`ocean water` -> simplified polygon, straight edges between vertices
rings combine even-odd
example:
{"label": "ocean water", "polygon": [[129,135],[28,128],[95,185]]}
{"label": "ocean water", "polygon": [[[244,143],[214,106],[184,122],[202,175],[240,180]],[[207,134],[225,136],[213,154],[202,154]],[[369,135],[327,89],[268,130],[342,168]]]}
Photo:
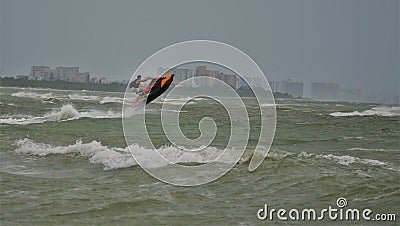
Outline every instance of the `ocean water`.
{"label": "ocean water", "polygon": [[[248,160],[257,140],[257,107],[253,98],[244,98],[250,117],[252,128],[248,145],[245,154],[229,173],[209,184],[193,187],[178,187],[161,182],[146,173],[134,160],[128,149],[146,149],[137,137],[137,143],[127,147],[123,134],[121,117],[123,94],[91,91],[67,91],[44,89],[25,89],[0,87],[0,225],[75,225],[79,224],[102,225],[214,225],[297,224],[308,224],[317,222],[293,221],[262,221],[257,218],[257,211],[266,204],[272,208],[298,209],[309,208],[320,209],[335,206],[338,198],[345,197],[349,207],[361,209],[370,208],[375,213],[393,213],[400,219],[400,106],[359,103],[320,102],[309,100],[276,100],[277,124],[275,138],[269,154],[261,166],[253,172],[248,171]],[[229,117],[223,113],[221,106],[203,99],[196,99],[182,109],[180,121],[184,134],[191,138],[199,137],[198,122],[204,116],[214,117],[218,128],[217,136],[210,146],[216,153],[223,149],[229,138]],[[149,121],[149,135],[162,152],[175,156],[180,150],[171,145],[161,131],[159,120],[160,114],[159,107],[160,99],[150,106]],[[182,157],[181,162],[188,164],[201,164],[208,160],[203,159],[187,162]],[[323,223],[334,225],[350,223],[345,221],[333,221],[328,219]],[[355,221],[350,224],[362,225],[375,222]],[[168,100],[171,105],[186,100]],[[398,224],[399,219],[395,222],[386,222],[389,226]],[[161,171],[169,166],[157,166]]]}

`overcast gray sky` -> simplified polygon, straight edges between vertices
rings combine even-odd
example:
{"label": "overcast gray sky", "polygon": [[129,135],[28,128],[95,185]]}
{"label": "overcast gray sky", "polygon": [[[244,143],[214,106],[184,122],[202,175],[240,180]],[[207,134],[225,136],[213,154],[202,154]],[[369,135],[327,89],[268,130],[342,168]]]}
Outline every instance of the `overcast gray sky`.
{"label": "overcast gray sky", "polygon": [[292,79],[303,81],[307,84],[312,81],[327,81],[338,82],[343,88],[358,88],[370,92],[399,92],[400,63],[399,54],[400,5],[398,0],[336,0],[324,1],[316,0],[290,1],[284,0],[262,1],[221,1],[198,0],[194,1],[182,0],[165,1],[79,0],[0,0],[1,19],[0,42],[1,46],[0,65],[5,75],[28,74],[31,65],[66,66],[80,66],[82,71],[89,71],[96,76],[105,76],[113,80],[128,79],[139,64],[154,52],[173,43],[196,39],[208,39],[224,42],[239,48],[250,56],[261,68],[270,80]]}

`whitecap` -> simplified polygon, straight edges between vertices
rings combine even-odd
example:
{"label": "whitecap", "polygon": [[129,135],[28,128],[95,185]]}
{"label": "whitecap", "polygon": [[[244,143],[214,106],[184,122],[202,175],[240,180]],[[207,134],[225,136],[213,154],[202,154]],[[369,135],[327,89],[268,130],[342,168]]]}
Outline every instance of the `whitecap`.
{"label": "whitecap", "polygon": [[122,98],[117,97],[113,97],[105,96],[107,97],[103,97],[100,101],[99,100],[100,104],[111,103],[123,103]]}
{"label": "whitecap", "polygon": [[130,153],[123,149],[117,148],[111,148],[104,146],[98,141],[93,141],[90,143],[83,143],[79,140],[74,144],[66,146],[53,146],[48,144],[40,143],[36,143],[31,140],[26,138],[21,140],[16,141],[17,148],[14,152],[21,154],[28,154],[40,156],[46,156],[50,154],[69,154],[76,153],[89,158],[89,162],[103,165],[105,170],[129,167],[137,164],[136,163]]}
{"label": "whitecap", "polygon": [[53,97],[52,94],[53,93],[45,93],[41,94],[41,93],[30,92],[26,92],[22,91],[22,92],[13,93],[11,96],[23,98],[40,99],[49,99]]}
{"label": "whitecap", "polygon": [[69,99],[73,100],[88,101],[95,101],[99,99],[99,97],[97,96],[89,95],[91,96],[83,95],[74,94],[70,94],[68,95]]}
{"label": "whitecap", "polygon": [[322,154],[308,153],[304,151],[303,151],[296,156],[299,158],[308,158],[313,157],[326,159],[337,163],[341,165],[349,166],[350,165],[356,163],[368,165],[379,166],[388,165],[388,163],[373,159],[363,159],[361,158],[348,155],[340,156],[335,155],[331,154]]}
{"label": "whitecap", "polygon": [[383,116],[387,117],[394,116],[400,116],[400,107],[393,107],[382,106],[378,107],[373,107],[372,109],[363,111],[361,112],[357,111],[349,112],[334,112],[329,114],[330,116],[339,117],[358,116]]}
{"label": "whitecap", "polygon": [[345,149],[348,151],[367,151],[382,152],[399,152],[400,150],[391,149],[375,148],[360,148],[357,147],[353,148]]}
{"label": "whitecap", "polygon": [[137,164],[129,150],[135,151],[135,153],[145,155],[140,157],[140,159],[147,159],[144,163],[147,167],[158,168],[166,166],[171,162],[158,162],[159,156],[157,152],[159,153],[172,162],[177,163],[197,163],[201,164],[215,161],[223,163],[229,163],[237,161],[232,157],[236,155],[224,155],[224,158],[218,158],[223,151],[223,150],[212,147],[208,147],[200,152],[193,152],[183,151],[178,148],[170,146],[158,148],[156,153],[148,148],[135,144],[123,148],[111,147],[106,146],[95,140],[89,143],[84,143],[80,140],[77,140],[75,144],[64,146],[58,146],[42,143],[37,143],[27,138],[19,140],[17,140],[15,152],[21,154],[27,154],[39,156],[46,156],[52,154],[78,154],[89,159],[89,163],[101,164],[105,170],[125,168],[137,165]]}
{"label": "whitecap", "polygon": [[317,158],[322,158],[337,162],[338,163],[342,165],[348,166],[351,164],[355,163],[359,163],[368,165],[379,166],[386,165],[387,163],[382,162],[378,160],[370,159],[362,159],[357,157],[349,156],[351,155],[338,156],[331,154],[326,155],[320,154],[321,155],[316,155]]}
{"label": "whitecap", "polygon": [[57,109],[43,116],[38,117],[30,116],[20,117],[16,117],[0,118],[0,124],[33,124],[42,123],[50,121],[58,121],[75,120],[81,118],[95,118],[99,119],[108,118],[120,118],[122,113],[111,111],[112,110],[106,111],[95,110],[83,111],[81,112],[76,110],[71,104],[63,105],[60,109]]}

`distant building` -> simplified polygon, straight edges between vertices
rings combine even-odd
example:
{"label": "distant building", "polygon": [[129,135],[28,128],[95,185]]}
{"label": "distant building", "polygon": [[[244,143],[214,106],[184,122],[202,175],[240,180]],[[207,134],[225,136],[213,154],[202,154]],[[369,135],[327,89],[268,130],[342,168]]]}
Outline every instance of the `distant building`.
{"label": "distant building", "polygon": [[81,83],[90,81],[90,73],[88,72],[84,72],[80,73],[79,71],[79,67],[64,67],[60,66],[55,68],[56,69],[51,69],[47,66],[42,65],[40,66],[32,66],[31,69],[29,76],[30,79],[39,80],[48,80],[46,81],[60,80],[68,82],[77,82]]}
{"label": "distant building", "polygon": [[51,75],[51,71],[49,67],[47,66],[42,65],[40,66],[33,66],[31,67],[31,71],[29,75],[29,78],[33,80],[50,80]]}
{"label": "distant building", "polygon": [[296,82],[289,79],[290,80],[282,81],[280,83],[280,89],[279,89],[281,93],[287,93],[293,96],[294,97],[303,97],[303,82]]}
{"label": "distant building", "polygon": [[208,71],[206,66],[197,66],[196,69],[196,76],[199,76],[206,75],[210,72]]}
{"label": "distant building", "polygon": [[175,83],[179,83],[188,79],[192,78],[194,75],[193,70],[189,69],[175,69],[170,73],[174,73],[174,81]]}
{"label": "distant building", "polygon": [[52,81],[56,80],[57,70],[55,69],[51,69],[51,72],[50,81]]}
{"label": "distant building", "polygon": [[[225,74],[216,70],[209,70],[208,71],[207,66],[198,66],[197,65],[195,73],[192,69],[186,69],[174,68],[169,70],[165,68],[159,67],[157,70],[157,74],[161,75],[162,74],[168,70],[168,73],[174,73],[174,79],[173,84],[178,85],[176,84],[182,83],[181,82],[194,77],[200,77],[202,76],[215,78],[223,81],[229,85],[234,88],[238,88],[238,80],[236,75],[232,74]],[[201,82],[203,84],[196,84],[202,86],[213,87],[216,85],[216,81],[212,79],[202,79]],[[195,84],[190,84],[193,85]]]}
{"label": "distant building", "polygon": [[265,81],[265,79],[261,77],[251,76],[247,76],[245,77],[246,79],[252,87],[257,87],[266,88],[263,85]]}
{"label": "distant building", "polygon": [[90,82],[95,83],[99,82],[98,81],[98,78],[96,77],[91,77],[90,80]]}
{"label": "distant building", "polygon": [[74,82],[78,76],[79,74],[79,67],[63,67],[59,66],[61,67],[56,67],[56,74],[54,77],[55,80],[62,80],[68,82]]}
{"label": "distant building", "polygon": [[280,82],[278,81],[270,81],[269,84],[271,88],[272,92],[280,92]]}
{"label": "distant building", "polygon": [[105,84],[110,84],[111,83],[107,78],[103,77],[99,79],[98,82],[98,83]]}
{"label": "distant building", "polygon": [[[229,85],[234,88],[237,88],[238,82],[237,76],[233,74],[225,74],[216,70],[208,70],[206,66],[197,66],[196,69],[196,75],[197,77],[204,76],[215,78],[223,81]],[[208,79],[203,81],[203,82],[207,84],[198,84],[200,85],[204,85],[209,87],[213,87],[216,85],[216,81],[212,79]]]}
{"label": "distant building", "polygon": [[285,93],[289,94],[294,97],[303,97],[303,82],[299,82],[293,81],[289,79],[290,80],[282,81],[273,81],[269,82],[272,92],[278,92]]}
{"label": "distant building", "polygon": [[337,100],[339,96],[339,85],[335,83],[314,82],[313,82],[311,84],[311,97],[318,100]]}
{"label": "distant building", "polygon": [[82,83],[86,83],[90,82],[90,72],[81,72],[83,73],[78,73],[78,76],[76,77],[74,82]]}

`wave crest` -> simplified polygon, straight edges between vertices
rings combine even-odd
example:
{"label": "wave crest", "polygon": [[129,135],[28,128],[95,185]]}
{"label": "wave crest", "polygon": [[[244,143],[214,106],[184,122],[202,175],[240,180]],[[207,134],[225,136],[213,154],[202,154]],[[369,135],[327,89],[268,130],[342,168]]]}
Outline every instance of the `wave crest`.
{"label": "wave crest", "polygon": [[[157,153],[137,144],[130,145],[129,147],[121,148],[104,146],[99,142],[95,140],[89,143],[82,143],[81,139],[76,141],[76,143],[66,146],[57,146],[41,143],[37,143],[27,138],[21,140],[17,140],[16,143],[17,148],[14,152],[21,154],[27,154],[39,156],[46,156],[52,154],[78,154],[89,158],[90,163],[101,164],[105,170],[125,168],[137,165],[137,164],[130,152],[136,150],[141,149],[140,153],[146,153],[145,159],[149,159],[145,166],[150,166],[153,168],[158,168],[166,166],[166,164],[155,161]],[[157,151],[167,159],[175,163],[193,163],[202,164],[212,162],[216,159],[223,150],[212,147],[205,148],[205,152],[200,153],[183,151],[175,147],[169,146],[157,149]],[[222,163],[229,163],[235,160],[233,155],[231,159],[227,158],[223,159],[218,159],[217,162]]]}
{"label": "wave crest", "polygon": [[382,106],[378,107],[373,107],[372,109],[363,111],[363,112],[356,111],[350,112],[335,112],[328,114],[331,116],[337,117],[360,116],[383,116],[387,117],[394,116],[400,116],[400,107],[393,107]]}
{"label": "wave crest", "polygon": [[98,110],[93,110],[82,112],[77,111],[71,104],[68,104],[63,106],[59,109],[45,115],[41,117],[36,117],[30,116],[32,117],[14,118],[6,118],[0,119],[0,124],[24,124],[22,125],[30,124],[34,124],[54,121],[58,121],[75,120],[81,118],[95,118],[99,119],[110,118],[120,118],[122,113],[118,113],[111,111],[106,112]]}

